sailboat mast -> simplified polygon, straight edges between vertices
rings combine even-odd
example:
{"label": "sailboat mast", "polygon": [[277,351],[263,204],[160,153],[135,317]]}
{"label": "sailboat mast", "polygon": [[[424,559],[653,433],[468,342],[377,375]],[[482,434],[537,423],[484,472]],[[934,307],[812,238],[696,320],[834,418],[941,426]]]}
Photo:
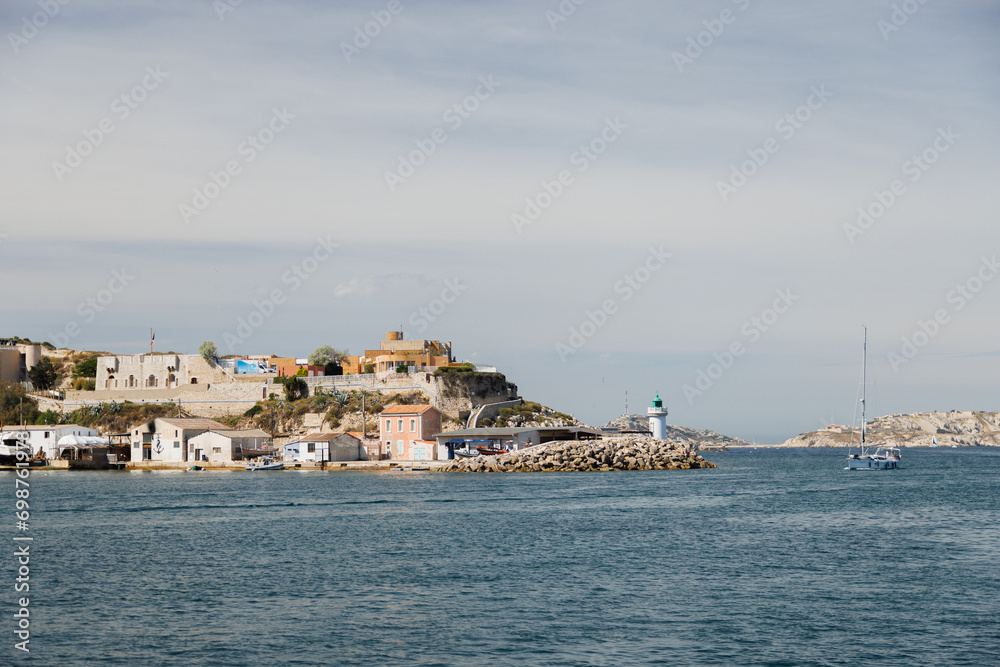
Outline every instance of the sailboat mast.
{"label": "sailboat mast", "polygon": [[866,439],[866,372],[867,348],[867,327],[864,327],[863,361],[862,390],[862,416],[861,439],[861,445],[863,450]]}

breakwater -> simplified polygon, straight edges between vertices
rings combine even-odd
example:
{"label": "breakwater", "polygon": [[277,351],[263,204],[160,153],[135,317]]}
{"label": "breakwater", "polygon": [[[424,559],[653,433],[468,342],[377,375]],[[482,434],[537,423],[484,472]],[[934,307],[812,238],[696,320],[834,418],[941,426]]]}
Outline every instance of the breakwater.
{"label": "breakwater", "polygon": [[554,442],[500,455],[474,457],[455,460],[442,468],[441,472],[570,472],[625,470],[667,470],[715,468],[715,464],[705,460],[692,448],[679,445],[670,441],[639,437],[614,437],[597,440]]}

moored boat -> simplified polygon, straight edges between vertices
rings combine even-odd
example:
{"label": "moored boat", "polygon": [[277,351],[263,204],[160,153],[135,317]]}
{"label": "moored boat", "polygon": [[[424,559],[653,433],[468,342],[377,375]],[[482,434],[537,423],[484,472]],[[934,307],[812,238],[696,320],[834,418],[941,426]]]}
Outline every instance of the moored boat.
{"label": "moored boat", "polygon": [[253,471],[278,470],[283,470],[284,466],[283,462],[279,461],[275,461],[269,457],[258,463],[252,462],[246,466],[246,471]]}
{"label": "moored boat", "polygon": [[867,330],[865,326],[863,353],[861,416],[861,434],[860,451],[856,453],[848,452],[848,470],[879,470],[898,469],[901,458],[900,449],[895,446],[888,446],[884,444],[877,445],[872,452],[867,445],[866,435],[867,431],[866,416],[866,379],[867,345]]}

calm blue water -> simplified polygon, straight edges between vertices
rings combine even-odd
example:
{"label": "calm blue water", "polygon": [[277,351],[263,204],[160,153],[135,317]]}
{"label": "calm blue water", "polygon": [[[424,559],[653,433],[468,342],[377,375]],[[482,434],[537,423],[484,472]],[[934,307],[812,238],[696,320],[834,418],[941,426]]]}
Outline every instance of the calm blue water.
{"label": "calm blue water", "polygon": [[[758,450],[706,454],[720,469],[703,471],[482,476],[417,473],[33,473],[32,652],[26,661],[8,646],[0,647],[0,663],[155,665],[977,665],[1000,665],[1000,449],[904,450],[903,471],[846,472],[841,450]],[[13,505],[13,477],[5,472],[0,478]],[[14,580],[9,556],[1,564],[8,581]],[[16,597],[7,587],[7,610]]]}

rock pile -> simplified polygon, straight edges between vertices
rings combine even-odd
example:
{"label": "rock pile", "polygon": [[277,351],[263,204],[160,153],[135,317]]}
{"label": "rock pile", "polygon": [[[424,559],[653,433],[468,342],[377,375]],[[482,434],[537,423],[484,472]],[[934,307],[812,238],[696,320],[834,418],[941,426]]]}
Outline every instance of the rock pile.
{"label": "rock pile", "polygon": [[500,455],[457,459],[442,468],[442,472],[537,472],[635,470],[665,470],[711,468],[717,467],[696,454],[694,449],[678,445],[669,441],[646,438],[615,437],[598,440],[554,442]]}

